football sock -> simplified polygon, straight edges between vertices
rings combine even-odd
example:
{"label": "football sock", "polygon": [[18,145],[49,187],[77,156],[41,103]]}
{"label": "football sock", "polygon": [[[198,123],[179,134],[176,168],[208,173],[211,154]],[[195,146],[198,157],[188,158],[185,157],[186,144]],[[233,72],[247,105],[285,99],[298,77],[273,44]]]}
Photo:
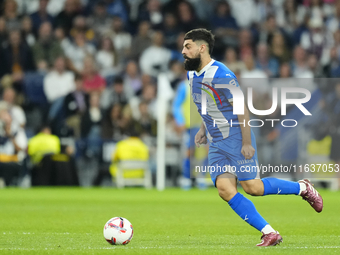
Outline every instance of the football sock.
{"label": "football sock", "polygon": [[300,187],[299,196],[301,193],[301,192],[306,190],[307,188],[306,184],[304,183],[299,183]]}
{"label": "football sock", "polygon": [[261,231],[263,234],[268,234],[274,232],[276,232],[269,224],[265,226]]}
{"label": "football sock", "polygon": [[263,178],[262,180],[264,187],[264,192],[263,196],[273,194],[283,195],[292,194],[298,195],[300,192],[300,186],[298,182],[294,182],[275,178]]}
{"label": "football sock", "polygon": [[255,228],[260,231],[268,224],[265,220],[257,211],[253,203],[248,199],[238,192],[228,203],[233,210],[244,220],[249,224]]}

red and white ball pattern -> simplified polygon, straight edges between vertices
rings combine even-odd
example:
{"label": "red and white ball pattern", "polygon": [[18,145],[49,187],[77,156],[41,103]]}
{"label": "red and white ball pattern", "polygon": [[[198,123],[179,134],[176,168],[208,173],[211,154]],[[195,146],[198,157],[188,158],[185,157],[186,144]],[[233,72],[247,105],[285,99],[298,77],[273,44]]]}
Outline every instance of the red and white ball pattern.
{"label": "red and white ball pattern", "polygon": [[131,240],[133,236],[133,229],[132,225],[127,219],[120,217],[114,217],[107,222],[104,227],[103,233],[106,240],[108,242],[113,245],[124,245],[128,244]]}

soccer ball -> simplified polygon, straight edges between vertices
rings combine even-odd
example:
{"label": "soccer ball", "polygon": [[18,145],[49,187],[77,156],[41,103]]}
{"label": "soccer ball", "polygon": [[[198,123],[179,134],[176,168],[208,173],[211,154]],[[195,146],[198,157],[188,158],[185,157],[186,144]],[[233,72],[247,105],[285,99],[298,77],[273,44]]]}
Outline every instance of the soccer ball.
{"label": "soccer ball", "polygon": [[105,224],[103,232],[105,240],[113,245],[117,245],[121,244],[124,245],[128,244],[131,240],[133,236],[133,229],[132,225],[127,219],[120,217],[116,217],[112,218]]}

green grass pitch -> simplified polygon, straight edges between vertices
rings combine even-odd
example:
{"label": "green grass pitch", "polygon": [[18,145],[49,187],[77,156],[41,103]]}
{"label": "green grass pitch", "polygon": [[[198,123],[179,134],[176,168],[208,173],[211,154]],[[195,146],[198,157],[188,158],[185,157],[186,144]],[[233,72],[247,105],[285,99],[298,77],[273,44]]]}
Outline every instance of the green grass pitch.
{"label": "green grass pitch", "polygon": [[[133,188],[121,190],[109,188],[88,189],[82,188],[34,188],[25,190],[13,188],[0,190],[0,254],[166,254],[333,254],[340,253],[340,192],[321,190],[324,200],[324,211],[318,215],[309,204],[297,196],[280,196],[250,197],[259,211],[270,224],[282,234],[284,242],[279,246],[273,247],[256,247],[255,244],[259,242],[261,234],[241,220],[218,195],[216,189],[183,191],[179,189],[168,189],[162,192]],[[102,234],[104,223],[114,216],[125,217],[134,225],[134,237],[127,246],[112,246],[105,241]]]}

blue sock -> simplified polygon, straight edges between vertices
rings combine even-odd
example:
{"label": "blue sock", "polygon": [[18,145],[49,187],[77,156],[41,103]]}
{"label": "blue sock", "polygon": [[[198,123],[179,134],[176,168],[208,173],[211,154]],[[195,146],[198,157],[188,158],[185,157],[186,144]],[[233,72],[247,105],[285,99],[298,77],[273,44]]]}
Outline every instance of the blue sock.
{"label": "blue sock", "polygon": [[264,192],[263,196],[273,194],[285,195],[289,194],[293,194],[298,195],[300,191],[300,186],[298,182],[294,182],[275,178],[263,178],[262,180],[264,187]]}
{"label": "blue sock", "polygon": [[183,170],[183,177],[188,178],[190,178],[190,160],[189,158],[185,158],[183,161],[183,166],[182,164]]}
{"label": "blue sock", "polygon": [[244,220],[249,224],[255,228],[260,231],[268,224],[265,220],[257,211],[253,203],[248,199],[238,192],[228,203],[233,210]]}

